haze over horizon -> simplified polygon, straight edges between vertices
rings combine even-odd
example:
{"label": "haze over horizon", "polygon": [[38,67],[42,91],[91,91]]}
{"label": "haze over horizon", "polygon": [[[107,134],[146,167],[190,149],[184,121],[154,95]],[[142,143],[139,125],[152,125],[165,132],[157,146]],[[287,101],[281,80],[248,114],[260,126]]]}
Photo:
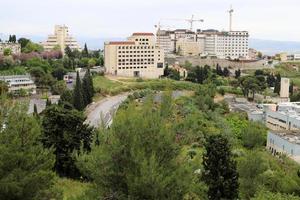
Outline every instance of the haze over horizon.
{"label": "haze over horizon", "polygon": [[129,0],[84,0],[57,0],[47,1],[29,0],[23,1],[11,0],[0,2],[3,9],[0,14],[0,38],[12,34],[19,36],[25,35],[40,38],[44,38],[53,33],[54,25],[59,24],[64,24],[68,26],[71,34],[77,38],[88,38],[92,40],[96,38],[126,38],[133,32],[155,32],[155,26],[160,21],[162,26],[174,28],[188,28],[189,24],[184,21],[165,20],[172,18],[190,18],[192,14],[197,18],[204,19],[204,23],[194,23],[194,29],[209,29],[228,30],[229,18],[227,11],[232,4],[234,10],[233,17],[233,30],[248,30],[251,38],[266,40],[300,42],[300,26],[295,25],[300,17],[300,13],[298,9],[300,5],[300,1],[294,0],[288,0],[284,1],[278,0],[267,1],[255,0],[246,0],[242,1],[236,0],[166,0],[162,1],[158,0],[147,1]]}

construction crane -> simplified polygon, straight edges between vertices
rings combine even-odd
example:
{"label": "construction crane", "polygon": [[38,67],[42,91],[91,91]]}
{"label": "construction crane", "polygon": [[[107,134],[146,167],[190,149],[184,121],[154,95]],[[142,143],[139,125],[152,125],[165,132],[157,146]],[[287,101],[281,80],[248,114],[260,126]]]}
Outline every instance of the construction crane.
{"label": "construction crane", "polygon": [[234,11],[232,7],[232,4],[230,7],[230,10],[228,10],[229,16],[229,31],[232,31],[232,15]]}
{"label": "construction crane", "polygon": [[194,19],[194,15],[191,15],[193,16],[189,19],[164,19],[167,20],[172,20],[183,21],[187,21],[190,25],[190,30],[192,31],[193,30],[193,26],[194,22],[204,22],[204,20],[202,19]]}

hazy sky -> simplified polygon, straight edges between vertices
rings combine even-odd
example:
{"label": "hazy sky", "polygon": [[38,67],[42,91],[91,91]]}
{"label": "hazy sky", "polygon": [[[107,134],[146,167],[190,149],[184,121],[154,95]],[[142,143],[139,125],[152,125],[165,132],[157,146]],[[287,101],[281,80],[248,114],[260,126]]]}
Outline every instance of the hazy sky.
{"label": "hazy sky", "polygon": [[300,41],[300,0],[0,0],[0,33],[5,34],[30,35],[45,36],[53,32],[53,28],[55,24],[66,24],[70,29],[72,35],[80,37],[107,38],[129,36],[132,32],[145,31],[155,32],[154,25],[161,21],[162,25],[181,28],[189,28],[188,23],[182,21],[162,20],[169,18],[190,18],[193,13],[196,18],[203,18],[206,22],[195,24],[194,28],[213,28],[221,30],[228,30],[228,15],[227,11],[232,3],[234,11],[233,29],[238,30],[248,30],[252,38],[279,40]]}

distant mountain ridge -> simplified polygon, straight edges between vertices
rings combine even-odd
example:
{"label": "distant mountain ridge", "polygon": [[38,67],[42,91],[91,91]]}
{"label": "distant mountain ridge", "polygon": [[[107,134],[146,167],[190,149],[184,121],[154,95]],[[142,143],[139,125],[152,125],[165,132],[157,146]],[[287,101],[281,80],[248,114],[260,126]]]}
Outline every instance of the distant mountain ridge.
{"label": "distant mountain ridge", "polygon": [[[277,53],[285,52],[290,53],[300,53],[300,42],[292,41],[284,41],[268,40],[262,39],[250,38],[249,41],[249,47],[255,49],[264,53],[265,54],[269,55],[273,55]],[[74,36],[83,48],[85,42],[89,48],[94,50],[99,49],[103,49],[104,45],[104,42],[109,41],[122,41],[127,39],[125,38],[104,38],[98,37],[100,38],[90,37],[78,37]],[[26,35],[17,35],[18,38],[23,37],[30,38],[32,41],[37,42],[41,42],[46,40],[48,36]],[[9,36],[2,34],[1,33],[0,37],[3,41],[4,40]]]}

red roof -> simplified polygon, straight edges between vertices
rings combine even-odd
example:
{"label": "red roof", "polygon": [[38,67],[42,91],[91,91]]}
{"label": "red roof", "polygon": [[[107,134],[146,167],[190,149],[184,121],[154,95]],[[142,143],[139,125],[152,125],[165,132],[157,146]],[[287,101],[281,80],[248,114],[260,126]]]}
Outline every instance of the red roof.
{"label": "red roof", "polygon": [[132,34],[134,36],[154,36],[154,34],[152,33],[141,32],[137,32]]}
{"label": "red roof", "polygon": [[115,41],[113,42],[109,42],[110,45],[134,45],[135,43],[136,42],[128,41]]}

